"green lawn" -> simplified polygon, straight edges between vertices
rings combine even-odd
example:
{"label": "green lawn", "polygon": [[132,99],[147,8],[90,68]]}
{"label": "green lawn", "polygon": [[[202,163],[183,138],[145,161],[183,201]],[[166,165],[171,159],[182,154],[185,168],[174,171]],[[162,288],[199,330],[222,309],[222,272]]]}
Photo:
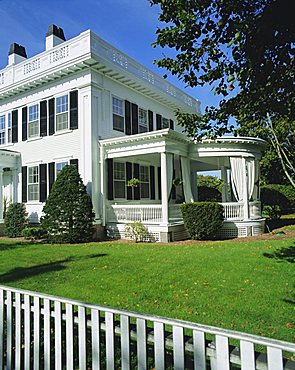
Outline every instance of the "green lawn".
{"label": "green lawn", "polygon": [[104,305],[188,320],[290,341],[294,341],[294,316],[295,238],[286,239],[283,235],[279,240],[232,241],[183,244],[134,244],[123,242],[107,242],[76,245],[45,245],[19,241],[0,240],[0,284],[22,288]]}

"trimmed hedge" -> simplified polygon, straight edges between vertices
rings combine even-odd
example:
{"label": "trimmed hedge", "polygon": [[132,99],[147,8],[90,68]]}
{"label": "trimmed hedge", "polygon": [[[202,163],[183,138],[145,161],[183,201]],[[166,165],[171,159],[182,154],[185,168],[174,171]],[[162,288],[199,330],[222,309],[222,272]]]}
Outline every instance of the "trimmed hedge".
{"label": "trimmed hedge", "polygon": [[187,203],[180,206],[183,217],[185,227],[189,234],[192,239],[206,240],[215,238],[218,231],[221,227],[224,219],[223,212],[223,206],[217,203],[213,202],[196,202],[192,203]]}
{"label": "trimmed hedge", "polygon": [[198,198],[199,202],[220,202],[222,201],[222,197],[221,192],[217,189],[212,187],[206,186],[198,186]]}
{"label": "trimmed hedge", "polygon": [[273,208],[277,206],[279,207],[282,214],[287,214],[295,212],[295,190],[292,186],[275,184],[269,184],[271,185],[266,185],[261,188],[261,201],[263,207],[267,206],[271,206]]}

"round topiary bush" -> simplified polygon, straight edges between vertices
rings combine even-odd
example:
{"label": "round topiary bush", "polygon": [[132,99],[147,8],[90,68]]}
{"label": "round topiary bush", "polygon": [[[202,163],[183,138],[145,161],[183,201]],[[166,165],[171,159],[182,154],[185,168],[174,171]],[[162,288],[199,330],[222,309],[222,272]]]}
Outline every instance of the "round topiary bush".
{"label": "round topiary bush", "polygon": [[215,238],[219,229],[222,227],[223,219],[223,206],[217,203],[213,202],[196,202],[192,203],[187,203],[180,206],[182,213],[185,227],[189,234],[192,239],[198,239],[203,240]]}
{"label": "round topiary bush", "polygon": [[275,184],[269,184],[271,185],[266,185],[261,188],[261,194],[260,196],[263,207],[268,206],[273,207],[279,207],[282,214],[286,214],[295,212],[295,190],[292,186]]}
{"label": "round topiary bush", "polygon": [[11,203],[8,207],[6,212],[4,221],[5,229],[5,234],[9,237],[18,237],[22,235],[22,231],[27,225],[27,215],[25,205],[22,203]]}
{"label": "round topiary bush", "polygon": [[92,240],[93,230],[93,223],[94,215],[92,209],[92,203],[89,195],[75,166],[72,165],[64,167],[58,175],[43,209],[44,216],[41,219],[41,226],[47,233],[46,237],[50,242],[57,243],[72,243],[87,242]]}

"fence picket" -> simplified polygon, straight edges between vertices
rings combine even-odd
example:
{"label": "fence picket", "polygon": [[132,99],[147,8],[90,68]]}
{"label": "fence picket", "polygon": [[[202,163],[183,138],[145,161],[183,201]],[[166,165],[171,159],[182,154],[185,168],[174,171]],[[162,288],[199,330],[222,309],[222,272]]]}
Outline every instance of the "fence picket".
{"label": "fence picket", "polygon": [[267,354],[268,370],[283,370],[283,364],[282,351],[281,349],[273,348],[268,346],[267,349]]}
{"label": "fence picket", "polygon": [[7,334],[6,347],[7,354],[6,363],[6,370],[11,370],[12,366],[12,295],[11,291],[7,291],[6,298],[6,326]]}
{"label": "fence picket", "polygon": [[61,307],[61,302],[57,301],[54,301],[54,311],[55,319],[54,323],[55,331],[55,346],[54,350],[55,358],[55,370],[61,370],[62,368],[62,331],[61,322],[62,318]]}
{"label": "fence picket", "polygon": [[20,293],[15,293],[15,344],[15,368],[16,370],[20,370],[21,368],[21,337],[22,333],[21,326],[21,297]]}
{"label": "fence picket", "polygon": [[138,370],[146,370],[147,368],[147,348],[146,327],[146,320],[142,319],[137,319],[136,323],[137,331],[137,352]]}
{"label": "fence picket", "polygon": [[4,340],[4,293],[2,289],[0,289],[0,370],[2,370],[4,366],[3,362],[4,354],[3,348]]}
{"label": "fence picket", "polygon": [[73,370],[74,366],[74,351],[73,353],[74,347],[74,343],[73,341],[74,337],[74,333],[73,324],[74,326],[73,317],[73,306],[70,304],[66,304],[66,366],[67,370]]}
{"label": "fence picket", "polygon": [[121,353],[122,365],[121,363],[122,370],[130,370],[130,338],[129,317],[125,315],[121,315],[120,317],[121,339]]}
{"label": "fence picket", "polygon": [[206,370],[206,362],[205,341],[205,336],[204,332],[202,332],[194,330],[193,333],[193,342],[194,362],[194,370]]}
{"label": "fence picket", "polygon": [[99,310],[95,309],[91,309],[92,335],[92,369],[95,370],[100,370],[100,329],[99,314]]}
{"label": "fence picket", "polygon": [[107,370],[113,370],[115,369],[114,364],[114,317],[113,313],[109,312],[106,312],[105,315],[106,335],[106,366]]}
{"label": "fence picket", "polygon": [[174,369],[177,370],[183,370],[184,368],[184,339],[183,328],[179,326],[173,326],[173,349],[174,365]]}
{"label": "fence picket", "polygon": [[34,337],[33,343],[34,349],[33,366],[34,370],[39,370],[40,358],[40,302],[39,297],[35,296],[34,299],[34,304],[33,308],[34,310],[33,315],[34,333]]}
{"label": "fence picket", "polygon": [[216,356],[217,370],[230,370],[229,354],[228,339],[227,337],[220,335],[216,335]]}
{"label": "fence picket", "polygon": [[78,333],[79,353],[79,370],[86,370],[86,311],[85,307],[81,306],[78,306]]}
{"label": "fence picket", "polygon": [[241,362],[241,366],[242,370],[255,370],[255,354],[254,347],[253,343],[247,341],[241,340],[240,342]]}
{"label": "fence picket", "polygon": [[51,339],[50,330],[50,314],[51,316],[50,307],[50,300],[48,299],[44,299],[43,304],[43,312],[44,332],[44,370],[50,370],[50,343]]}
{"label": "fence picket", "polygon": [[24,331],[25,355],[24,353],[25,361],[25,369],[28,370],[31,368],[30,362],[31,364],[31,308],[30,297],[27,293],[24,296],[24,311],[25,309],[24,316]]}
{"label": "fence picket", "polygon": [[155,355],[155,366],[156,370],[164,370],[165,368],[165,352],[164,331],[164,324],[160,322],[155,322],[154,325],[154,335]]}

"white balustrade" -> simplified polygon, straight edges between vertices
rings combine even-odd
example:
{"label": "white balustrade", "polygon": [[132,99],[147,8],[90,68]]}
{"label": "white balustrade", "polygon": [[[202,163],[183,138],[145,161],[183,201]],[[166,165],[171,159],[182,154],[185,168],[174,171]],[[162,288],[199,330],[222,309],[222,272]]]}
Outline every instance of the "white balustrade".
{"label": "white balustrade", "polygon": [[127,222],[143,222],[153,223],[157,224],[162,222],[162,205],[110,205],[108,208],[108,222],[120,222],[122,223]]}
{"label": "white balustrade", "polygon": [[227,220],[243,220],[244,218],[244,204],[242,203],[232,202],[229,202],[225,203],[221,203],[224,208],[224,219]]}

